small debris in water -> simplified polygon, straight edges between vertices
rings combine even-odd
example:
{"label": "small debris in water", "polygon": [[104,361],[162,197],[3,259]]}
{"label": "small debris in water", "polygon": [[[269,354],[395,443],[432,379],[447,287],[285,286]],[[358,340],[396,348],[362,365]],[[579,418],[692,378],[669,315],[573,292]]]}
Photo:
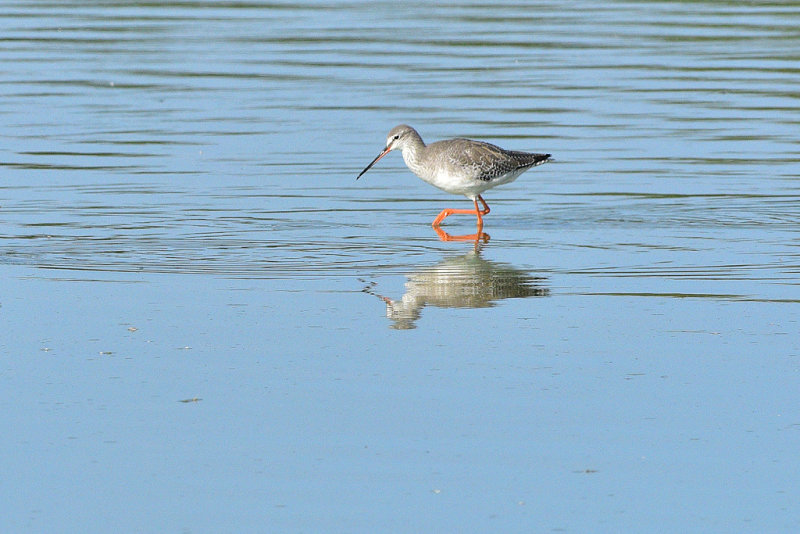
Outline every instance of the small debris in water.
{"label": "small debris in water", "polygon": [[127,329],[127,330],[131,332],[134,332],[138,330],[138,328],[132,326]]}
{"label": "small debris in water", "polygon": [[179,400],[179,402],[183,403],[187,403],[198,402],[202,400],[202,398],[200,398],[194,397],[194,398]]}

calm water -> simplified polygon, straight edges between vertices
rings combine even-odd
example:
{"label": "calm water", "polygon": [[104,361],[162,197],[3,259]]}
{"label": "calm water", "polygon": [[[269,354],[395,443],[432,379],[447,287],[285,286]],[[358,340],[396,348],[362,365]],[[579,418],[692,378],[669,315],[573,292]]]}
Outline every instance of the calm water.
{"label": "calm water", "polygon": [[[11,1],[0,5],[0,321],[6,334],[0,338],[0,531],[19,532],[797,532],[800,527],[800,335],[800,7],[778,3],[698,2],[462,3],[430,7],[428,2],[279,3],[209,1],[153,2]],[[553,153],[556,160],[485,196],[493,211],[486,219],[487,243],[441,242],[429,224],[442,208],[470,206],[417,180],[393,153],[357,182],[354,177],[382,148],[390,127],[412,123],[428,141],[466,135],[510,148]],[[473,232],[474,220],[454,215],[444,228],[455,235]]]}

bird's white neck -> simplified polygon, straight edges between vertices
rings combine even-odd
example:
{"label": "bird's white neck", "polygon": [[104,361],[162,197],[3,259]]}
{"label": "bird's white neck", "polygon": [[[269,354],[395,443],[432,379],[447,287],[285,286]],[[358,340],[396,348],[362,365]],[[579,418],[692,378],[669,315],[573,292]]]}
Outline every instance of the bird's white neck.
{"label": "bird's white neck", "polygon": [[406,141],[406,142],[402,147],[402,155],[406,164],[415,174],[419,175],[423,168],[423,153],[426,146],[425,144],[419,135],[415,135]]}

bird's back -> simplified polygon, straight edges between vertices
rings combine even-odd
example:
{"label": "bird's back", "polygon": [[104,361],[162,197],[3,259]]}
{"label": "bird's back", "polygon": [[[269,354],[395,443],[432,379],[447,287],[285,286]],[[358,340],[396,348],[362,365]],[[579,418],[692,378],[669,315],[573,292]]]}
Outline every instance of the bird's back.
{"label": "bird's back", "polygon": [[550,158],[550,154],[541,154],[516,151],[509,151],[492,144],[463,138],[458,138],[433,143],[426,148],[434,165],[447,166],[451,172],[456,172],[472,179],[488,182],[509,175],[518,175],[529,168],[544,163]]}

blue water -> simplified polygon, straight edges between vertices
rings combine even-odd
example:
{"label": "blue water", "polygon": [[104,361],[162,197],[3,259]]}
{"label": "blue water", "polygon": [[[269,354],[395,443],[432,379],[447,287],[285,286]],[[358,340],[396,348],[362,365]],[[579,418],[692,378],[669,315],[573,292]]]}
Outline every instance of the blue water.
{"label": "blue water", "polygon": [[[800,439],[800,283],[800,166],[797,76],[800,11],[791,6],[652,2],[490,4],[178,2],[165,7],[148,2],[58,3],[24,0],[0,6],[0,277],[0,430],[0,532],[797,532]],[[442,208],[471,206],[416,179],[392,153],[356,182],[355,175],[381,151],[389,128],[400,122],[413,124],[427,141],[466,135],[514,149],[552,153],[556,159],[485,195],[493,211],[485,219],[486,242],[443,243],[429,225]],[[452,215],[443,228],[454,235],[474,232],[474,219]]]}

